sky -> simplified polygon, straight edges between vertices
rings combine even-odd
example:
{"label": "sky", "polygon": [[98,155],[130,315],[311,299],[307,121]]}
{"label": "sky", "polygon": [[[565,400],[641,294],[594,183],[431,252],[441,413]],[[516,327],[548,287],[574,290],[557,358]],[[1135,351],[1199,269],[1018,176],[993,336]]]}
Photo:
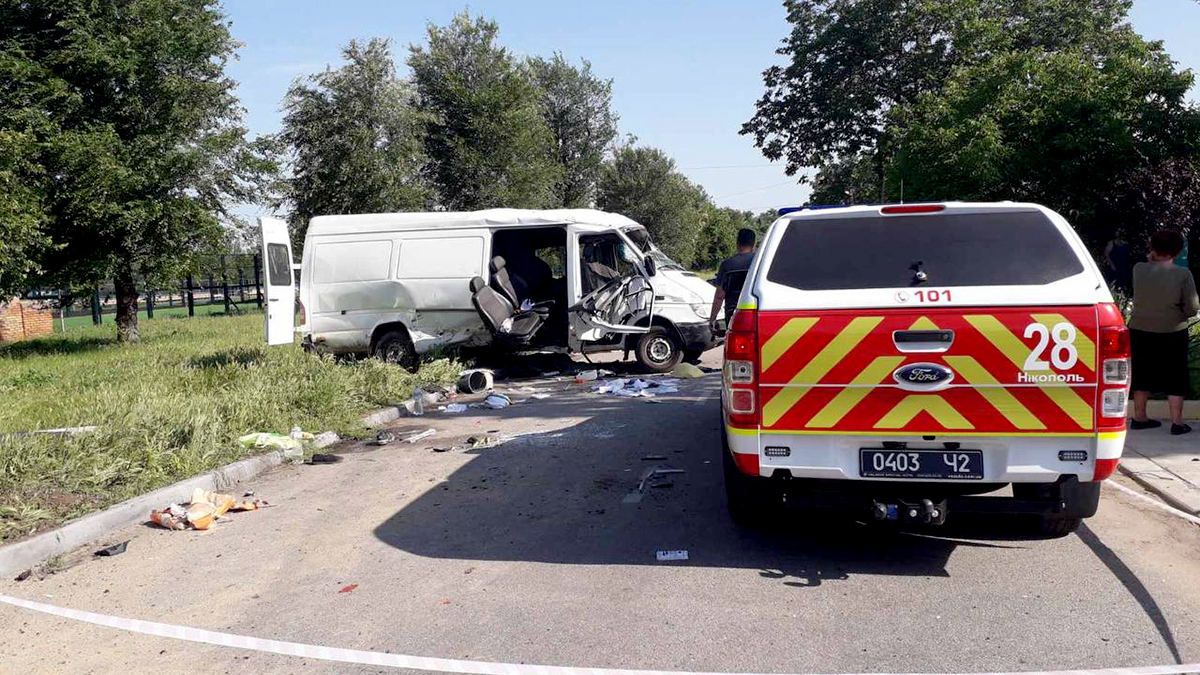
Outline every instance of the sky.
{"label": "sky", "polygon": [[[774,52],[788,29],[782,4],[777,0],[607,0],[603,2],[565,2],[561,0],[476,0],[468,4],[433,0],[226,0],[225,7],[235,37],[244,45],[227,71],[237,82],[251,133],[275,133],[281,121],[280,103],[292,80],[340,63],[340,50],[352,39],[389,38],[402,75],[408,72],[404,63],[409,45],[423,43],[427,23],[443,25],[464,8],[499,22],[501,43],[518,55],[549,55],[558,50],[572,60],[589,59],[597,76],[612,78],[621,134],[634,134],[639,143],[663,148],[687,176],[704,187],[717,205],[755,211],[805,203],[808,191],[785,173],[781,163],[770,163],[738,128],[751,117],[762,88],[761,71],[780,59]],[[1195,0],[1135,0],[1131,20],[1136,29],[1149,39],[1162,40],[1171,56],[1182,66],[1200,73],[1200,42],[1194,38],[1200,22],[1200,3]],[[1191,98],[1200,100],[1195,86]]]}

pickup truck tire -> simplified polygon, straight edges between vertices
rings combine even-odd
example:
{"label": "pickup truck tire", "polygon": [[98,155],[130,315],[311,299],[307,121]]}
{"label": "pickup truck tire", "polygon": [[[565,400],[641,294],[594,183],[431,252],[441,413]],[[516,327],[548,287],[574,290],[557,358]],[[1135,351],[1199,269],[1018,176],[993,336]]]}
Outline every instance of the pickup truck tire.
{"label": "pickup truck tire", "polygon": [[747,528],[764,528],[771,522],[770,506],[767,499],[765,480],[745,475],[735,466],[729,448],[722,448],[724,481],[728,512],[737,525]]}
{"label": "pickup truck tire", "polygon": [[682,348],[678,341],[669,330],[660,326],[651,327],[649,332],[641,335],[637,341],[635,348],[635,356],[640,365],[649,372],[660,373],[669,371],[677,365],[683,357]]}
{"label": "pickup truck tire", "polygon": [[407,333],[401,330],[390,330],[379,337],[373,351],[373,355],[384,362],[398,365],[411,372],[416,372],[418,362],[416,353]]}
{"label": "pickup truck tire", "polygon": [[1042,518],[1040,530],[1043,535],[1056,538],[1066,536],[1076,531],[1082,523],[1083,518],[1077,517],[1047,516]]}

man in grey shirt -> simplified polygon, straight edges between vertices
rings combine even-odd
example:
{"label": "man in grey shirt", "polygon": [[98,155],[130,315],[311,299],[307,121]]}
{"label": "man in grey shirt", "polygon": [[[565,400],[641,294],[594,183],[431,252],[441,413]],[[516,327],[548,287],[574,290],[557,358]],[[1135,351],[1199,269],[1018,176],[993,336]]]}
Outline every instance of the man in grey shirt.
{"label": "man in grey shirt", "polygon": [[710,323],[715,329],[718,316],[718,310],[724,305],[726,323],[732,318],[747,275],[754,258],[756,238],[754,231],[743,227],[737,234],[737,253],[723,261],[720,266],[715,280],[717,288],[710,313]]}

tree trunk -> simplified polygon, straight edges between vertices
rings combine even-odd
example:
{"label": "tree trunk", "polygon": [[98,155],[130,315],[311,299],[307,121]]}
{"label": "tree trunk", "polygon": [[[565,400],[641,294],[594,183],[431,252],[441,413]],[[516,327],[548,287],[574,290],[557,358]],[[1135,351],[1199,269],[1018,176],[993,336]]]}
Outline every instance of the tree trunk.
{"label": "tree trunk", "polygon": [[136,343],[140,342],[138,326],[138,294],[135,281],[131,270],[126,269],[118,272],[115,278],[116,316],[117,338],[119,343]]}

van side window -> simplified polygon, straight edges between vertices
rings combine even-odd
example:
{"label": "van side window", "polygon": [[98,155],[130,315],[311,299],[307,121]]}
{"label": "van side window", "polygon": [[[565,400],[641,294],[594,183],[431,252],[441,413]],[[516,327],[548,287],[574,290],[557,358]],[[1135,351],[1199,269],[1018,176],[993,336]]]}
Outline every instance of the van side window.
{"label": "van side window", "polygon": [[397,279],[469,279],[476,276],[483,276],[483,252],[484,240],[480,237],[448,237],[446,238],[434,238],[406,239],[401,242],[399,259],[396,275]]}
{"label": "van side window", "polygon": [[292,271],[290,267],[287,245],[278,243],[269,243],[267,248],[268,262],[268,283],[273,286],[292,286]]}
{"label": "van side window", "polygon": [[317,284],[326,284],[352,282],[381,281],[387,278],[393,243],[389,240],[318,243],[313,258],[313,282]]}

